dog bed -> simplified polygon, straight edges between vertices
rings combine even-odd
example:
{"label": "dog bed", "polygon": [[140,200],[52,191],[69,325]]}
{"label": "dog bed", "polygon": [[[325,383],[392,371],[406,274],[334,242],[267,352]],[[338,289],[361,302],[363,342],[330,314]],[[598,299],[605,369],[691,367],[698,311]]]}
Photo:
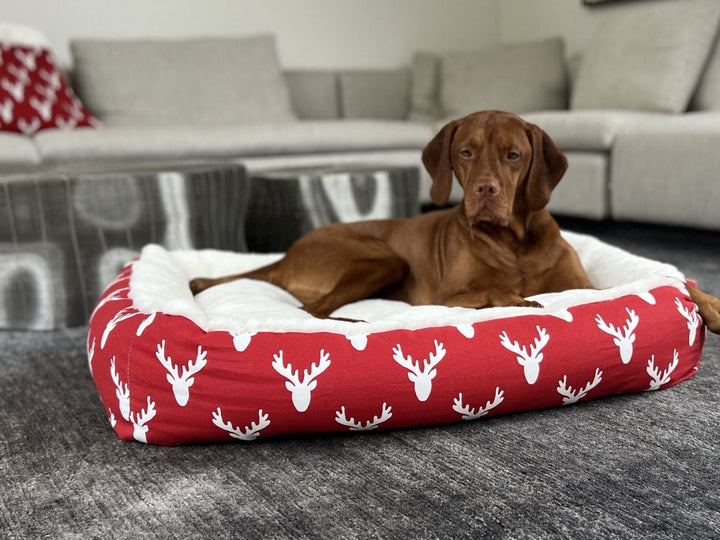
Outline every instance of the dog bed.
{"label": "dog bed", "polygon": [[481,310],[413,305],[373,298],[342,307],[334,316],[365,321],[318,320],[299,309],[299,302],[285,291],[262,281],[240,280],[217,286],[193,297],[187,285],[190,277],[223,275],[245,271],[276,260],[280,255],[237,254],[215,251],[168,251],[156,245],[146,246],[138,259],[124,268],[100,299],[89,321],[88,350],[89,366],[111,424],[121,439],[165,445],[214,441],[248,441],[281,434],[384,429],[462,421],[526,410],[566,405],[607,395],[668,388],[696,374],[704,342],[704,327],[685,288],[683,275],[673,266],[638,257],[584,235],[563,233],[577,251],[597,290],[577,290],[533,296],[544,308],[494,308]]}

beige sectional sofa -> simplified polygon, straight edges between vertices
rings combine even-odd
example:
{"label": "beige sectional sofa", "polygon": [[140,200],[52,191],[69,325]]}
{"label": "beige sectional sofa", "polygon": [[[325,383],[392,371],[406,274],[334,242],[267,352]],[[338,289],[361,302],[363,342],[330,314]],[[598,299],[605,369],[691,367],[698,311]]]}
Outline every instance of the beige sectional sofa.
{"label": "beige sectional sofa", "polygon": [[[272,36],[225,39],[111,41],[79,40],[72,43],[74,88],[83,102],[103,123],[98,129],[44,130],[30,137],[0,132],[0,171],[13,171],[84,162],[114,162],[228,160],[243,162],[251,171],[293,165],[349,163],[420,164],[420,151],[447,119],[484,108],[511,110],[544,128],[567,154],[571,165],[551,204],[554,212],[593,219],[621,219],[720,229],[720,204],[720,0],[653,0],[592,11],[600,20],[584,54],[567,62],[560,39],[498,45],[480,50],[443,53],[419,52],[408,68],[377,70],[283,70],[278,61]],[[422,197],[428,202],[429,177],[423,173]]]}

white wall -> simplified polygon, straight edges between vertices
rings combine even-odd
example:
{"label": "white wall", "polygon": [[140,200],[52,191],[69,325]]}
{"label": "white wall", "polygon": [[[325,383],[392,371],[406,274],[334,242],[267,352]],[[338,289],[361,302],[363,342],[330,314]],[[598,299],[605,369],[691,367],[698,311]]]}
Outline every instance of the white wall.
{"label": "white wall", "polygon": [[276,34],[281,62],[285,67],[395,67],[408,64],[415,50],[439,51],[480,47],[498,40],[500,3],[495,0],[61,0],[0,0],[0,19],[31,25],[41,29],[48,38],[61,66],[70,64],[69,40],[74,37],[115,38],[176,37],[211,35],[233,36],[270,32]]}
{"label": "white wall", "polygon": [[591,8],[583,6],[580,0],[503,0],[500,4],[500,41],[508,42],[540,39],[559,35],[565,37],[566,53],[569,56],[584,50],[586,42],[592,34],[603,12],[613,8],[604,6]]}

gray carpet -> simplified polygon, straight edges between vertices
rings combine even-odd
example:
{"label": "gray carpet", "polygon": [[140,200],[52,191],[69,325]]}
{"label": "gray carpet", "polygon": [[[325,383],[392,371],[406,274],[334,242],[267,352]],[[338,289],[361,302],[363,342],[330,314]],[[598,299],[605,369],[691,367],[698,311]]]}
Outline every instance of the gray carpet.
{"label": "gray carpet", "polygon": [[[709,334],[700,372],[693,379],[666,391],[607,398],[562,409],[545,410],[447,426],[355,435],[331,435],[285,438],[246,444],[221,444],[163,448],[119,441],[110,429],[90,378],[84,348],[85,328],[47,333],[0,332],[0,538],[411,538],[720,538],[720,337]],[[588,226],[599,236],[639,253],[674,263],[712,293],[720,295],[720,235],[625,225]]]}

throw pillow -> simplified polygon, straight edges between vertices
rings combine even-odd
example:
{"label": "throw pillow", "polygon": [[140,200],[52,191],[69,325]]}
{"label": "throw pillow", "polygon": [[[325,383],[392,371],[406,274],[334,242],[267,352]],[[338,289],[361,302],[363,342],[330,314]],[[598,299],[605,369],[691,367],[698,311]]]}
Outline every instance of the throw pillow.
{"label": "throw pillow", "polygon": [[685,111],[709,53],[720,22],[720,3],[715,0],[698,0],[691,2],[674,0],[670,1],[640,3],[609,12],[590,41],[581,66],[571,100],[572,109],[629,109],[677,113]]}
{"label": "throw pillow", "polygon": [[71,42],[79,94],[92,110],[107,124],[168,126],[187,125],[229,125],[241,123],[294,120],[287,85],[280,68],[273,36],[266,35],[246,38],[205,38],[178,40],[103,41],[97,40],[76,40]]}
{"label": "throw pillow", "polygon": [[0,23],[0,131],[18,132],[29,135],[46,128],[71,128],[92,125],[97,121],[83,106],[57,68],[53,55],[41,33],[28,28],[7,23]]}
{"label": "throw pillow", "polygon": [[412,66],[411,77],[410,107],[411,107],[409,118],[412,121],[434,121],[441,118],[439,99],[439,56],[433,53],[419,52],[414,55]]}
{"label": "throw pillow", "polygon": [[496,109],[519,113],[531,111],[559,109],[567,108],[567,77],[564,61],[563,43],[560,37],[534,42],[506,44],[473,51],[447,53],[440,56],[440,102],[443,116],[462,116],[479,110]]}
{"label": "throw pillow", "polygon": [[408,97],[410,80],[409,73],[406,69],[367,70],[341,71],[338,76],[339,94],[341,98],[341,110],[343,118],[363,118],[405,120],[408,116]]}

